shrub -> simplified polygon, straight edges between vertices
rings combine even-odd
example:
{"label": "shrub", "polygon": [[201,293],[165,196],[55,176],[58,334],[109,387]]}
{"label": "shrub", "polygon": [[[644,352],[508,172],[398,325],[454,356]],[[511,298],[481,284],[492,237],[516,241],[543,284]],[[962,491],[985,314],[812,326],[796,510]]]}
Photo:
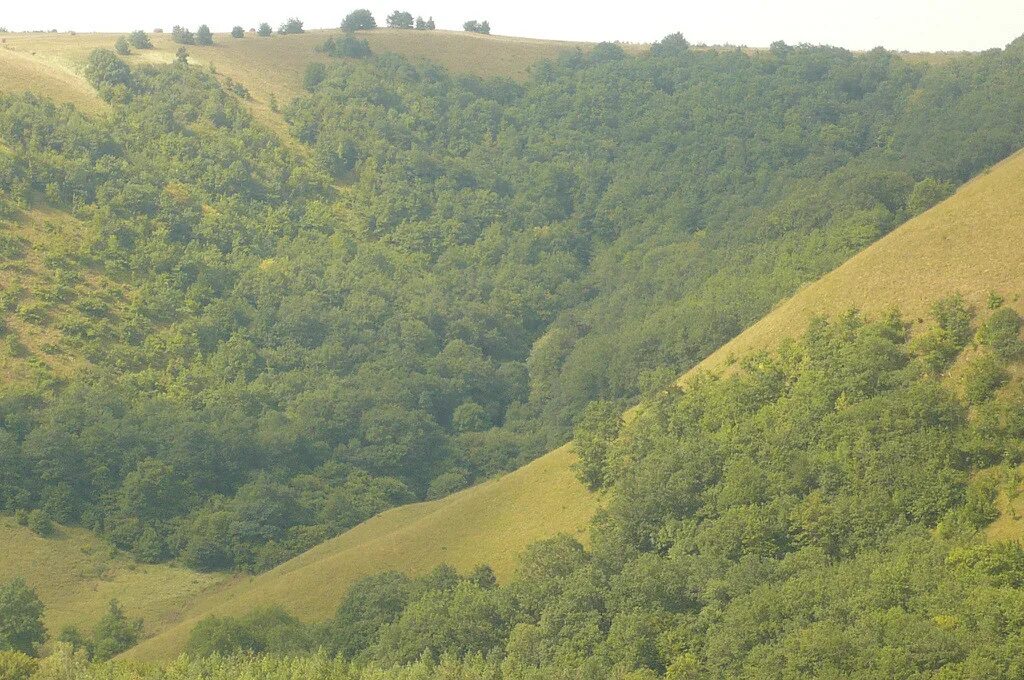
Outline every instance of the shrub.
{"label": "shrub", "polygon": [[347,32],[353,32],[359,30],[366,30],[375,29],[377,25],[372,13],[367,9],[357,9],[346,16],[341,25],[342,29]]}
{"label": "shrub", "polygon": [[303,82],[304,88],[308,91],[313,92],[325,78],[326,74],[326,68],[323,63],[315,62],[308,65],[305,71]]}
{"label": "shrub", "polygon": [[19,651],[0,651],[0,680],[28,680],[36,671],[38,664],[36,660],[24,653]]}
{"label": "shrub", "polygon": [[202,24],[197,30],[195,37],[196,44],[201,45],[212,45],[214,41],[213,40],[212,32],[206,24]]}
{"label": "shrub", "polygon": [[491,29],[488,21],[469,20],[464,23],[463,27],[465,31],[482,34],[489,34]]}
{"label": "shrub", "polygon": [[968,364],[962,377],[965,399],[972,404],[978,404],[991,399],[997,389],[1003,386],[1009,378],[1009,374],[998,359],[993,354],[986,354],[976,358]]}
{"label": "shrub", "polygon": [[181,26],[175,25],[172,29],[172,40],[177,43],[185,45],[195,44],[195,36],[191,31]]}
{"label": "shrub", "polygon": [[245,32],[242,26],[237,26],[237,25],[232,28],[231,33],[232,38],[244,38]]}
{"label": "shrub", "polygon": [[141,30],[135,30],[128,37],[128,41],[131,45],[133,47],[137,49],[151,49],[153,46],[147,34]]}
{"label": "shrub", "polygon": [[412,29],[414,26],[414,20],[412,14],[406,11],[394,10],[387,18],[386,23],[389,28],[404,29]]}
{"label": "shrub", "polygon": [[292,34],[300,34],[304,32],[303,23],[300,19],[293,17],[290,18],[279,27],[278,32],[283,35]]}
{"label": "shrub", "polygon": [[52,520],[49,514],[43,510],[36,509],[29,512],[27,525],[34,533],[42,537],[48,537],[54,534],[55,528]]}
{"label": "shrub", "polygon": [[996,355],[1005,360],[1013,360],[1019,358],[1024,352],[1024,345],[1019,336],[1022,323],[1022,319],[1018,313],[1009,307],[1000,307],[994,311],[987,321],[982,325],[977,334],[977,341],[982,345],[989,347]]}
{"label": "shrub", "polygon": [[115,51],[120,55],[125,56],[130,54],[131,52],[128,40],[124,36],[120,36],[116,41],[114,45]]}
{"label": "shrub", "polygon": [[269,23],[263,22],[258,26],[257,32],[258,37],[269,37],[273,35],[273,30]]}

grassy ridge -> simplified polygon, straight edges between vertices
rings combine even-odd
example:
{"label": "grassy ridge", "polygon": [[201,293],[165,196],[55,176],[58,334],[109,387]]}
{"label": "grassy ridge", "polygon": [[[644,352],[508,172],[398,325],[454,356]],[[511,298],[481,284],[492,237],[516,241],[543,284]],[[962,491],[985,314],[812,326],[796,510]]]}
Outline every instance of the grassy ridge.
{"label": "grassy ridge", "polygon": [[[307,64],[328,58],[313,51],[329,37],[342,35],[340,30],[312,30],[303,34],[260,38],[248,33],[244,39],[234,39],[228,34],[215,34],[213,46],[187,46],[191,62],[214,67],[217,73],[241,83],[251,92],[253,111],[265,121],[270,113],[269,98],[272,93],[282,105],[302,91],[302,77]],[[498,76],[525,79],[531,65],[541,60],[553,58],[565,50],[588,47],[586,43],[482,35],[449,31],[408,31],[381,29],[362,33],[375,53],[394,52],[412,59],[428,59],[454,72],[487,77]],[[105,110],[105,105],[81,75],[87,55],[96,48],[111,49],[119,34],[14,33],[5,35],[0,51],[0,92],[29,91],[94,112]],[[135,50],[125,60],[133,64],[147,62],[170,63],[179,47],[167,33],[150,35],[154,48],[150,50]]]}
{"label": "grassy ridge", "polygon": [[586,492],[571,469],[575,456],[566,445],[514,472],[437,501],[409,505],[387,511],[268,572],[201,593],[186,611],[183,620],[144,642],[128,654],[147,659],[170,657],[180,652],[193,623],[210,614],[240,614],[262,604],[283,603],[290,611],[304,620],[319,620],[332,616],[349,585],[361,577],[384,570],[396,570],[416,575],[446,562],[465,572],[479,563],[490,563],[500,580],[510,575],[522,550],[532,542],[562,531],[586,540],[585,529],[598,504],[598,498]]}
{"label": "grassy ridge", "polygon": [[955,291],[982,309],[991,290],[1006,295],[1009,305],[1022,310],[1018,294],[1024,294],[1024,250],[1019,247],[1024,235],[1024,152],[1018,152],[960,188],[955,195],[896,229],[820,279],[809,284],[683,376],[681,382],[702,370],[720,369],[732,359],[754,350],[774,348],[784,339],[800,334],[815,314],[835,315],[853,307],[873,313],[897,306],[916,325],[923,322],[934,300]]}

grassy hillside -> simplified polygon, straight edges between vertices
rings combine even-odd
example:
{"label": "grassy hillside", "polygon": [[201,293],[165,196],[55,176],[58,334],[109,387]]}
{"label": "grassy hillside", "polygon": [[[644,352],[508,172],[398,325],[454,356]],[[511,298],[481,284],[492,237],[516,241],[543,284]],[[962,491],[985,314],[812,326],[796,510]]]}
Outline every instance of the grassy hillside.
{"label": "grassy hillside", "polygon": [[1020,151],[962,187],[955,195],[911,220],[867,248],[830,273],[801,290],[683,376],[683,381],[698,371],[721,368],[732,359],[754,350],[774,347],[782,340],[799,334],[815,314],[833,315],[854,307],[871,313],[898,306],[909,319],[922,324],[929,307],[938,297],[957,291],[982,310],[990,290],[1003,294],[1011,306],[1022,309],[1019,294],[1024,293],[1024,250],[1017,247],[1024,235],[1024,153]]}
{"label": "grassy hillside", "polygon": [[[328,59],[313,50],[329,37],[341,35],[340,30],[313,30],[303,34],[260,38],[248,33],[244,39],[234,39],[228,34],[216,34],[214,46],[187,46],[193,63],[214,67],[217,73],[241,83],[250,91],[254,110],[266,121],[269,116],[269,98],[272,93],[282,105],[301,91],[303,72],[309,63]],[[497,76],[524,79],[532,63],[557,56],[563,50],[588,47],[583,43],[483,35],[449,31],[406,31],[381,29],[363,34],[375,53],[394,52],[413,59],[428,59],[456,72],[486,77]],[[69,102],[87,111],[100,111],[107,108],[81,75],[83,65],[89,53],[96,48],[111,48],[120,34],[15,33],[5,35],[0,51],[0,91],[32,91],[59,101]],[[168,33],[149,35],[155,47],[151,50],[136,50],[126,59],[130,63],[155,62],[170,63],[178,48]]]}
{"label": "grassy hillside", "polygon": [[303,620],[320,620],[332,615],[349,585],[363,576],[390,569],[419,575],[444,562],[464,571],[484,562],[491,565],[499,579],[506,579],[515,568],[517,555],[532,542],[564,531],[586,541],[585,529],[597,506],[599,498],[586,492],[570,468],[576,457],[566,445],[512,473],[437,501],[405,506],[390,510],[266,573],[200,593],[186,611],[182,621],[140,644],[129,654],[142,658],[164,658],[179,653],[194,622],[210,614],[240,614],[262,604],[281,603]]}
{"label": "grassy hillside", "polygon": [[35,589],[46,606],[45,622],[52,636],[58,634],[62,627],[71,624],[87,630],[101,617],[110,599],[117,598],[131,616],[143,616],[147,632],[159,630],[179,617],[182,608],[198,594],[225,579],[222,574],[202,574],[167,565],[139,565],[86,530],[67,527],[59,528],[54,536],[45,539],[16,524],[11,517],[0,517],[0,544],[5,555],[0,561],[0,583],[21,576]]}
{"label": "grassy hillside", "polygon": [[2,344],[0,348],[0,377],[9,384],[42,379],[66,377],[87,361],[82,352],[81,341],[90,336],[97,338],[108,335],[112,324],[121,314],[130,296],[130,290],[101,273],[99,268],[81,257],[79,251],[87,227],[63,211],[36,208],[0,222],[0,321]]}

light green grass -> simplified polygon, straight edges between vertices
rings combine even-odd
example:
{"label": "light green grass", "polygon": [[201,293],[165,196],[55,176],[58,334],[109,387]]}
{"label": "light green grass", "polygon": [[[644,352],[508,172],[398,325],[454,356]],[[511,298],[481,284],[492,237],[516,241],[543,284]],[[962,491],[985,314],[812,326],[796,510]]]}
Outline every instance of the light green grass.
{"label": "light green grass", "polygon": [[160,630],[179,619],[183,608],[201,592],[229,578],[221,574],[201,574],[168,565],[140,565],[84,529],[60,527],[52,538],[41,538],[26,528],[17,525],[10,516],[0,517],[0,583],[19,576],[36,589],[45,606],[45,622],[52,637],[57,635],[64,625],[76,625],[88,631],[103,614],[110,599],[117,598],[132,617],[143,616],[146,632]]}

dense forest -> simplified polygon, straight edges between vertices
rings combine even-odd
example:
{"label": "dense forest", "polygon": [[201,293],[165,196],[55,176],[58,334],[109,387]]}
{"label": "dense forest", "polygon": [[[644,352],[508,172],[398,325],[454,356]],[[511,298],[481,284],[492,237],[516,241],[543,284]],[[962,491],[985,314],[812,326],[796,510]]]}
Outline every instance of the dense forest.
{"label": "dense forest", "polygon": [[259,609],[241,618],[207,618],[193,630],[186,657],[166,668],[120,663],[93,667],[67,644],[42,665],[79,667],[83,678],[241,677],[518,679],[563,678],[1020,678],[1024,588],[1024,549],[1016,542],[989,542],[980,531],[996,517],[996,491],[1024,459],[1024,384],[1009,371],[1024,357],[1020,315],[1001,306],[976,330],[972,311],[957,295],[935,303],[932,328],[912,338],[897,311],[872,320],[852,312],[834,320],[817,319],[803,337],[774,353],[749,356],[731,376],[702,375],[651,397],[628,425],[608,403],[595,402],[576,429],[582,476],[610,491],[608,507],[595,522],[590,550],[562,535],[529,548],[511,582],[499,586],[486,565],[461,575],[445,565],[418,579],[385,572],[355,584],[331,620],[305,625],[280,608]]}
{"label": "dense forest", "polygon": [[[1024,143],[1024,91],[1018,86],[1024,43],[931,66],[880,49],[859,55],[837,48],[777,45],[766,51],[694,49],[676,34],[636,57],[609,43],[538,65],[525,83],[460,77],[389,54],[334,59],[284,111],[290,135],[281,138],[254,123],[241,91],[181,58],[176,64],[130,67],[109,50],[93,53],[85,73],[112,109],[93,118],[29,95],[0,96],[0,216],[9,228],[31,209],[60,209],[80,223],[84,236],[46,254],[50,277],[38,291],[4,290],[3,308],[22,322],[59,327],[65,350],[88,361],[72,375],[59,375],[37,360],[31,377],[0,389],[0,508],[43,530],[51,520],[93,528],[143,561],[179,560],[192,568],[263,570],[392,505],[441,496],[522,463],[566,439],[590,402],[608,403],[609,412],[656,391],[794,291]],[[99,271],[119,286],[102,294],[79,285]],[[25,245],[0,231],[5,258],[16,263]],[[4,329],[7,351],[25,353],[15,332]]]}

